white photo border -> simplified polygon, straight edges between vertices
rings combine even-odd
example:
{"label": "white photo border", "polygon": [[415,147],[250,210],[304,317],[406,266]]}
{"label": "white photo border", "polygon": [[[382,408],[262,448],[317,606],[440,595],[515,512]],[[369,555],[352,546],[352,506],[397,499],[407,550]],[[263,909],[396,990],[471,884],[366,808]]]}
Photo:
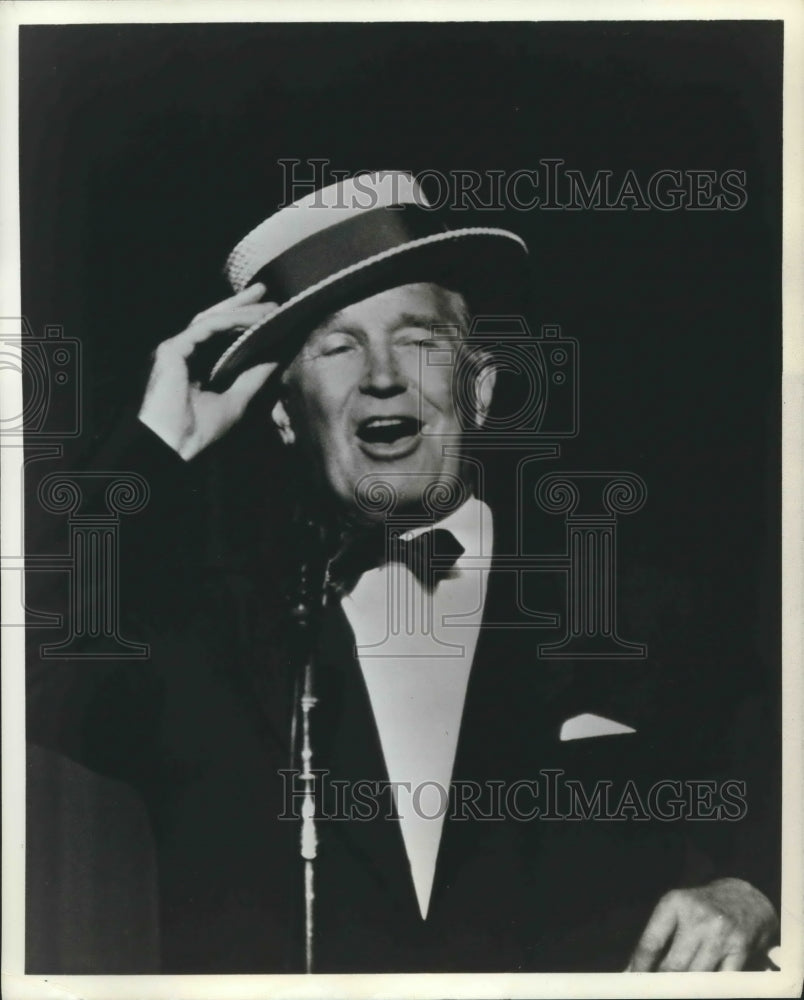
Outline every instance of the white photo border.
{"label": "white photo border", "polygon": [[[797,0],[577,0],[499,0],[493,5],[472,0],[297,0],[291,5],[278,0],[25,0],[0,7],[0,93],[3,139],[0,150],[0,317],[20,316],[20,259],[18,137],[18,28],[25,24],[373,21],[783,20],[784,24],[783,273],[783,701],[783,867],[780,947],[774,952],[779,972],[624,974],[526,974],[155,976],[33,976],[24,974],[25,803],[25,748],[24,632],[19,592],[6,585],[2,591],[2,877],[2,989],[8,1000],[78,997],[94,1000],[222,998],[307,997],[313,998],[570,997],[800,996],[804,971],[804,902],[802,758],[802,652],[804,648],[804,481],[804,251],[804,199],[803,104],[804,8]],[[0,451],[2,568],[22,566],[22,446],[4,442]],[[22,387],[18,372],[0,370],[0,418],[21,412]]]}

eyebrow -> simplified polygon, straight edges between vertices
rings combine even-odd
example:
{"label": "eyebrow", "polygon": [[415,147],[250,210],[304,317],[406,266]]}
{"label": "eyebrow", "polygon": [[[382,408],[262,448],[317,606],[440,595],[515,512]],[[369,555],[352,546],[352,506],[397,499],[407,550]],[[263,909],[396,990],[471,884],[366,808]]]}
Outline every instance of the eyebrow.
{"label": "eyebrow", "polygon": [[[404,328],[414,328],[432,331],[435,326],[441,328],[460,325],[459,318],[455,315],[446,316],[431,312],[402,312],[388,331],[393,334]],[[313,335],[324,335],[334,331],[357,335],[361,332],[354,324],[344,321],[344,310],[339,310],[313,331]]]}
{"label": "eyebrow", "polygon": [[451,317],[452,322],[444,316],[438,315],[431,313],[402,313],[398,321],[392,328],[391,333],[407,327],[412,327],[431,330],[435,327],[443,327],[451,325],[457,325],[457,317]]}

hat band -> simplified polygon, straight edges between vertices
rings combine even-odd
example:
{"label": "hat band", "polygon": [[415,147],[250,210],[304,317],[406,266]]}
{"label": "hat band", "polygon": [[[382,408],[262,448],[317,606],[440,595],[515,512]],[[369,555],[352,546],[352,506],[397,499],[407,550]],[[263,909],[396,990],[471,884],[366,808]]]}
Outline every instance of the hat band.
{"label": "hat band", "polygon": [[302,240],[257,271],[249,283],[263,282],[268,290],[264,299],[281,304],[335,273],[376,255],[419,239],[445,232],[446,228],[433,211],[414,204],[401,206],[375,208],[331,226]]}

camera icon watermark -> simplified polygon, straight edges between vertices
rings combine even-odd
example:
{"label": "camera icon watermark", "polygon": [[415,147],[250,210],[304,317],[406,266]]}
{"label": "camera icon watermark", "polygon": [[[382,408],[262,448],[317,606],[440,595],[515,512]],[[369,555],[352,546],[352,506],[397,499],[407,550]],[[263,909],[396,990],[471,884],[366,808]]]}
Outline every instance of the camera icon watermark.
{"label": "camera icon watermark", "polygon": [[78,437],[81,431],[81,406],[82,388],[81,345],[78,339],[65,337],[61,325],[48,325],[38,337],[24,317],[1,317],[0,322],[0,380],[8,385],[13,380],[21,380],[21,405],[11,409],[5,408],[0,420],[0,435],[42,439],[61,439]]}
{"label": "camera icon watermark", "polygon": [[[579,434],[579,351],[577,339],[564,336],[558,324],[543,324],[535,336],[521,315],[500,315],[473,317],[468,329],[463,331],[455,324],[434,326],[421,354],[419,381],[424,385],[437,368],[452,368],[452,391],[463,441],[482,440],[485,444],[492,437],[506,441],[570,439]],[[506,378],[504,391],[492,390],[494,379]],[[429,433],[425,424],[421,433]]]}

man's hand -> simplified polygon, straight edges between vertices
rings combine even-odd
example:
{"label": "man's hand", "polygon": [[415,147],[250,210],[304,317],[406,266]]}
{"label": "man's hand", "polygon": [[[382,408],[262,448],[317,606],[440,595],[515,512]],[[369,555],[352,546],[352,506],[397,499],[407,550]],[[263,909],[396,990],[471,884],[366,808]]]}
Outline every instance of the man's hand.
{"label": "man's hand", "polygon": [[627,971],[694,971],[741,970],[752,956],[767,950],[778,930],[778,920],[773,906],[764,895],[748,883],[739,879],[723,878],[702,887],[671,891],[662,897],[654,911],[631,958]]}
{"label": "man's hand", "polygon": [[259,301],[266,289],[264,285],[258,283],[198,314],[184,332],[161,343],[155,352],[154,363],[138,418],[159,436],[185,460],[189,460],[227,432],[240,418],[253,397],[276,368],[276,362],[256,365],[240,375],[226,392],[218,393],[204,390],[190,380],[188,362],[196,346],[219,332],[244,330],[277,310],[277,303]]}

